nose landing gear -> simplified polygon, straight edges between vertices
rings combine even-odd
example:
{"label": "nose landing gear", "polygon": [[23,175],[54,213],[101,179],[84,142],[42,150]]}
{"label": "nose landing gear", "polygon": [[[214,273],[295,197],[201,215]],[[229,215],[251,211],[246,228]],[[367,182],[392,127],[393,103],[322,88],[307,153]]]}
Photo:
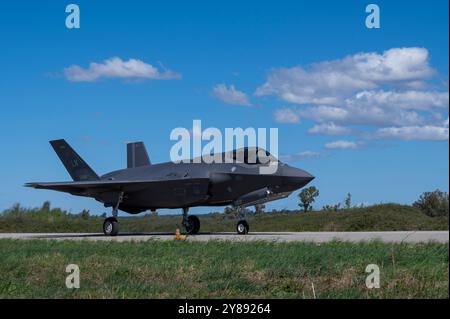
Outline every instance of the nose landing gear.
{"label": "nose landing gear", "polygon": [[199,232],[200,228],[200,221],[198,217],[194,215],[192,215],[188,216],[188,212],[189,208],[185,207],[187,208],[183,208],[183,220],[182,224],[184,225],[187,233],[190,234],[196,234]]}
{"label": "nose landing gear", "polygon": [[237,233],[241,235],[245,235],[248,234],[249,230],[249,225],[247,221],[246,220],[246,215],[245,208],[243,207],[238,207],[239,215],[239,220],[236,227]]}

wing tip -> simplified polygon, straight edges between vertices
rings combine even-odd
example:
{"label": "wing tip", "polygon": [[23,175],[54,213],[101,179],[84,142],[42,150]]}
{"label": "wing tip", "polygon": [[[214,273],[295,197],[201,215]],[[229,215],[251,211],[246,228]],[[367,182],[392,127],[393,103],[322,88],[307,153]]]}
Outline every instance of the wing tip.
{"label": "wing tip", "polygon": [[23,185],[25,187],[37,188],[39,185],[38,183],[32,182],[28,182]]}

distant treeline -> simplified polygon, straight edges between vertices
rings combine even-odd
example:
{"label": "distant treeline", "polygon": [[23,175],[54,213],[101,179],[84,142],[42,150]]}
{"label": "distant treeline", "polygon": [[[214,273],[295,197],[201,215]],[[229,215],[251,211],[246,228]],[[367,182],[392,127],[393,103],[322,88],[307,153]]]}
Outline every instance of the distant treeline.
{"label": "distant treeline", "polygon": [[[338,210],[328,210],[303,212],[303,210],[273,210],[267,213],[261,208],[248,212],[250,227],[251,231],[375,231],[404,230],[448,230],[448,205],[446,214],[439,213],[427,214],[425,210],[418,205],[380,204],[364,207],[343,208]],[[102,232],[102,225],[104,216],[90,215],[88,209],[75,214],[60,208],[52,208],[49,202],[45,202],[41,207],[33,208],[25,208],[18,204],[0,213],[0,232]],[[148,213],[140,216],[119,217],[122,232],[173,232],[177,228],[181,228],[181,215],[159,215],[155,213]],[[214,212],[204,215],[199,215],[201,222],[201,231],[205,232],[224,231],[234,232],[236,223],[237,212],[234,208],[226,207],[224,213]]]}

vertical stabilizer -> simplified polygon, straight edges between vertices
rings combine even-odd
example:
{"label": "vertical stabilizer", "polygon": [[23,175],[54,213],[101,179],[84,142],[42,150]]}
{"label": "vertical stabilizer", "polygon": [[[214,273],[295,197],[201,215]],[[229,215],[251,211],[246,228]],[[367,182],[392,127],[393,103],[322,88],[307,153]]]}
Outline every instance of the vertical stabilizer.
{"label": "vertical stabilizer", "polygon": [[147,151],[143,142],[135,142],[131,143],[127,143],[127,168],[133,168],[143,166],[147,166],[151,165]]}
{"label": "vertical stabilizer", "polygon": [[50,141],[50,143],[65,167],[68,172],[74,181],[86,181],[99,180],[98,176],[90,167],[71,147],[63,138],[59,140]]}

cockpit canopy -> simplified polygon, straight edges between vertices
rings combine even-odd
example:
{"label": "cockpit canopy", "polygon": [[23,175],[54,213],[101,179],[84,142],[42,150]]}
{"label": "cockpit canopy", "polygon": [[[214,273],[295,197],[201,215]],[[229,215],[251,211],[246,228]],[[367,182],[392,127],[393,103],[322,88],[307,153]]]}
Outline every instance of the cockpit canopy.
{"label": "cockpit canopy", "polygon": [[279,160],[269,152],[263,148],[253,147],[245,147],[223,153],[211,154],[206,154],[202,156],[202,162],[211,163],[241,163],[251,165],[261,165],[272,163],[279,162]]}
{"label": "cockpit canopy", "polygon": [[262,148],[256,147],[244,147],[242,148],[231,151],[225,153],[225,157],[226,156],[233,159],[233,162],[249,164],[249,165],[256,164],[266,164],[276,162],[279,160],[275,156],[271,155],[268,151]]}

